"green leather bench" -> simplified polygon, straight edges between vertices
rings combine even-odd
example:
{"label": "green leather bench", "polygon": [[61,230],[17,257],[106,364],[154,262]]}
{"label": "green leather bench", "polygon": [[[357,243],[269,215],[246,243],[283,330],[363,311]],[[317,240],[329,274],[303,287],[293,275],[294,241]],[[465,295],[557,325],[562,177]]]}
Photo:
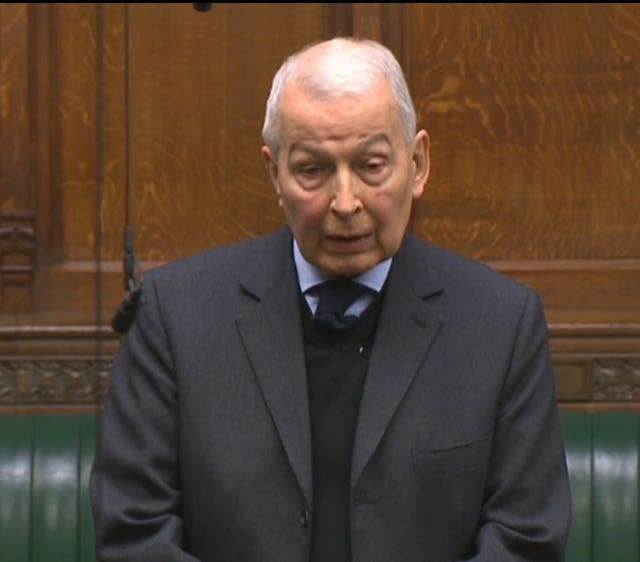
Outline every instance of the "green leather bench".
{"label": "green leather bench", "polygon": [[[0,415],[0,562],[95,562],[94,537],[88,491],[88,483],[97,430],[97,418],[94,414],[22,415]],[[573,521],[566,562],[640,562],[639,472],[640,412],[612,412],[582,413],[564,412],[562,416],[573,497]]]}
{"label": "green leather bench", "polygon": [[88,493],[89,475],[96,441],[97,419],[94,414],[64,414],[56,415],[27,414],[21,415],[0,415],[0,562],[95,562],[93,524]]}
{"label": "green leather bench", "polygon": [[572,413],[564,412],[562,421],[564,430],[567,461],[570,475],[572,495],[572,527],[568,548],[568,562],[640,562],[640,503],[639,482],[640,412],[622,412]]}

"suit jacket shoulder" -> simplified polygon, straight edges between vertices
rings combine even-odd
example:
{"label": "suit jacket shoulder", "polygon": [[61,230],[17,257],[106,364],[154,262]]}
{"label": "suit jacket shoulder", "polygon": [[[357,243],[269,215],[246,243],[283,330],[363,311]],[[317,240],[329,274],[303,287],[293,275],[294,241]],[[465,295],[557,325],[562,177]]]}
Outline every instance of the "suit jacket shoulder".
{"label": "suit jacket shoulder", "polygon": [[143,275],[141,302],[137,317],[144,316],[145,306],[153,302],[153,306],[168,325],[174,326],[177,330],[201,328],[206,316],[207,325],[222,325],[222,319],[233,319],[249,303],[259,300],[284,278],[296,274],[291,257],[292,235],[288,227],[283,227],[276,232],[248,240],[210,249],[163,264],[148,271]]}
{"label": "suit jacket shoulder", "polygon": [[411,234],[407,234],[401,248],[394,261],[399,273],[412,281],[414,285],[427,284],[433,293],[441,289],[449,303],[464,303],[465,307],[475,305],[487,309],[501,309],[509,303],[521,303],[523,299],[534,294],[537,299],[536,291],[517,280],[492,268],[484,263],[448,249],[434,245]]}
{"label": "suit jacket shoulder", "polygon": [[286,259],[291,255],[291,232],[285,227],[273,233],[247,240],[209,249],[159,266],[149,272],[145,277],[153,277],[154,281],[161,285],[169,284],[177,287],[185,286],[194,290],[198,287],[193,285],[204,278],[209,283],[224,283],[230,280],[252,278],[258,273],[263,277],[277,274],[286,263]]}

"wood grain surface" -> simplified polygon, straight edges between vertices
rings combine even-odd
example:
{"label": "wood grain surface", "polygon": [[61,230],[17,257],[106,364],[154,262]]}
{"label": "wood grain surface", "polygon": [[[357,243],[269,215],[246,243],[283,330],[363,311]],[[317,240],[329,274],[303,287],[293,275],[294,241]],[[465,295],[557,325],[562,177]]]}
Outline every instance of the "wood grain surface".
{"label": "wood grain surface", "polygon": [[[414,209],[410,230],[423,238],[479,260],[537,289],[545,304],[562,403],[622,402],[640,406],[640,150],[640,4],[502,3],[215,3],[209,12],[197,12],[191,4],[1,3],[0,8],[0,394],[9,402],[28,395],[31,405],[52,394],[36,389],[55,380],[72,380],[87,401],[96,368],[87,369],[81,384],[74,378],[84,364],[109,361],[118,342],[108,323],[125,294],[122,266],[124,225],[129,218],[140,274],[157,265],[204,249],[267,233],[284,223],[260,156],[262,119],[273,73],[288,54],[306,44],[329,36],[351,34],[375,38],[388,45],[404,64],[421,125],[431,137],[431,174],[425,194]],[[62,388],[54,401],[74,403],[76,392]]]}

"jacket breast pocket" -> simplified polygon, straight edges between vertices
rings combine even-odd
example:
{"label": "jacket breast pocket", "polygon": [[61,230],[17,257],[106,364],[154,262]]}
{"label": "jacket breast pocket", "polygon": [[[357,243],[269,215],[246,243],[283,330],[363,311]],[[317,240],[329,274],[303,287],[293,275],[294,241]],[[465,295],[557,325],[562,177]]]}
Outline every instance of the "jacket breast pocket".
{"label": "jacket breast pocket", "polygon": [[489,459],[491,443],[491,436],[487,436],[478,440],[444,448],[428,449],[417,446],[412,449],[412,457],[414,473],[418,476],[427,477],[434,477],[458,474],[479,469],[487,464]]}

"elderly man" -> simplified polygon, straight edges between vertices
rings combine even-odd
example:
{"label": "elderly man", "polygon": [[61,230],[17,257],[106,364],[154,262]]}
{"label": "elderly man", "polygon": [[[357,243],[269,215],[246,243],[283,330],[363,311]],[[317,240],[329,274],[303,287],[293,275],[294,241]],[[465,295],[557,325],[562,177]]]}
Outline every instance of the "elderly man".
{"label": "elderly man", "polygon": [[417,128],[414,108],[402,71],[390,51],[376,42],[342,38],[311,45],[287,59],[274,77],[263,130],[263,156],[287,225],[272,235],[195,255],[161,267],[145,276],[139,314],[118,351],[91,480],[99,559],[106,561],[299,562],[553,562],[563,560],[570,515],[569,488],[544,316],[537,293],[481,264],[422,241],[406,232],[413,201],[422,194],[429,175],[429,136]]}

